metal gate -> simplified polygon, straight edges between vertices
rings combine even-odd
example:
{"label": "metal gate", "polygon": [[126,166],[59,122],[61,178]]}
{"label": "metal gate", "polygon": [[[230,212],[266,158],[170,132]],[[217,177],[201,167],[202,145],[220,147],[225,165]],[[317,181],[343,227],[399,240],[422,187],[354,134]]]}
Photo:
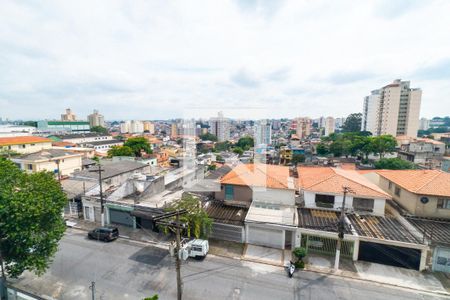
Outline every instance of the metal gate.
{"label": "metal gate", "polygon": [[372,242],[360,241],[359,256],[359,260],[399,267],[410,269],[419,270],[421,257],[421,251],[417,249],[408,248],[390,245],[381,244]]}
{"label": "metal gate", "polygon": [[110,223],[112,223],[124,225],[132,227],[134,227],[134,217],[131,216],[129,212],[125,211],[118,210],[110,208],[109,209]]}
{"label": "metal gate", "polygon": [[448,248],[436,247],[434,251],[433,264],[433,271],[443,272],[450,273],[450,248]]}
{"label": "metal gate", "polygon": [[210,237],[220,240],[224,240],[237,242],[242,243],[243,241],[243,228],[242,226],[238,226],[218,223],[213,223],[212,228],[210,235]]}
{"label": "metal gate", "polygon": [[[336,253],[337,239],[328,238],[317,236],[302,234],[301,239],[301,247],[304,247],[309,252],[322,254],[329,255],[335,255]],[[354,241],[342,241],[340,255],[347,258],[352,258],[354,249]]]}

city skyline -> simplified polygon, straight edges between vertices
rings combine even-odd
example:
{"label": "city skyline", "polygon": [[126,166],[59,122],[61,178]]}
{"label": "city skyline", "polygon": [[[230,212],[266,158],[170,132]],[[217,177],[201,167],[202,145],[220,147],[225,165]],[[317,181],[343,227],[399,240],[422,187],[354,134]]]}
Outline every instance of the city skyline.
{"label": "city skyline", "polygon": [[[0,81],[0,116],[12,119],[52,119],[69,106],[81,116],[87,116],[95,108],[102,112],[108,120],[123,119],[166,119],[182,117],[185,110],[198,107],[219,110],[243,106],[256,109],[265,108],[269,118],[307,116],[342,116],[361,111],[363,98],[372,90],[400,78],[423,90],[421,117],[431,118],[450,110],[450,35],[446,16],[450,3],[435,1],[380,1],[369,3],[350,2],[250,1],[177,3],[137,2],[131,7],[122,2],[72,3],[57,2],[25,3],[6,1],[0,11],[2,30],[0,34],[2,74]],[[90,14],[83,13],[89,4]]]}

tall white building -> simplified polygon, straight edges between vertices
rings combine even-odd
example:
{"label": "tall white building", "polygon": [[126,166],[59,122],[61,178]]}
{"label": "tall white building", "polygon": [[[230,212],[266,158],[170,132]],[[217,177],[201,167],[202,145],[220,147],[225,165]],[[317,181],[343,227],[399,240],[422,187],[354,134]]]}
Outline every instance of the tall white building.
{"label": "tall white building", "polygon": [[419,127],[419,119],[422,91],[418,88],[410,88],[410,82],[397,79],[392,83],[378,90],[372,91],[370,95],[364,98],[362,125],[362,130],[369,131],[374,135],[378,135],[389,134],[395,136],[399,136],[404,135],[416,138]]}
{"label": "tall white building", "polygon": [[335,132],[335,119],[333,117],[329,116],[330,117],[325,118],[324,125],[324,135],[326,136],[330,135],[330,134]]}
{"label": "tall white building", "polygon": [[98,126],[105,127],[104,116],[99,113],[98,110],[94,110],[92,114],[88,115],[88,120],[91,127]]}
{"label": "tall white building", "polygon": [[425,118],[422,118],[420,119],[419,130],[428,130],[430,127],[430,120]]}
{"label": "tall white building", "polygon": [[272,125],[269,120],[259,120],[256,125],[255,136],[255,145],[260,145],[262,144],[267,145],[271,145],[272,143]]}
{"label": "tall white building", "polygon": [[230,139],[230,120],[224,117],[222,112],[218,112],[218,117],[214,117],[210,119],[209,123],[210,129],[211,134],[215,135],[220,143],[228,140]]}

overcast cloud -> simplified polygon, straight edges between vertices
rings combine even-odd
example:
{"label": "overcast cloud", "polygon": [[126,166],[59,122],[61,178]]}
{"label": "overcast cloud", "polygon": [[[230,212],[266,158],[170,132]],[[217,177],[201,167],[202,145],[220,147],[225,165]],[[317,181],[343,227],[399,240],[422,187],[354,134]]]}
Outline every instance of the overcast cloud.
{"label": "overcast cloud", "polygon": [[268,113],[267,117],[326,116],[343,116],[362,110],[363,96],[397,78],[411,80],[412,86],[423,88],[421,116],[450,115],[450,1],[409,1],[397,0],[375,1],[278,1],[264,0],[226,1],[2,1],[0,13],[0,117],[15,119],[56,119],[69,106],[82,119],[94,109],[99,109],[107,119],[163,119],[183,116],[183,111],[193,107],[217,110],[242,106],[264,108]]}

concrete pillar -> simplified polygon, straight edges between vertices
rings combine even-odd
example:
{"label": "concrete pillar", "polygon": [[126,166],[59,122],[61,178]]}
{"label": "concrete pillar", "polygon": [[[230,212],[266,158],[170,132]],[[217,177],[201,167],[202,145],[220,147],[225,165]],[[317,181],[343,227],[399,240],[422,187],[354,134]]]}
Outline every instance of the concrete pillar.
{"label": "concrete pillar", "polygon": [[357,261],[359,256],[359,250],[360,242],[359,240],[355,240],[354,242],[354,246],[352,259],[353,261]]}
{"label": "concrete pillar", "polygon": [[295,238],[295,244],[294,242],[295,247],[301,247],[301,236],[302,236],[300,231],[298,228],[295,233],[296,233]]}
{"label": "concrete pillar", "polygon": [[282,236],[281,243],[282,249],[285,249],[285,237],[286,231],[284,230],[282,230]]}
{"label": "concrete pillar", "polygon": [[249,225],[245,224],[245,243],[248,243],[248,239],[249,231],[248,226]]}
{"label": "concrete pillar", "polygon": [[427,249],[422,249],[421,251],[421,255],[420,262],[419,271],[422,271],[426,269],[427,253],[428,252]]}

